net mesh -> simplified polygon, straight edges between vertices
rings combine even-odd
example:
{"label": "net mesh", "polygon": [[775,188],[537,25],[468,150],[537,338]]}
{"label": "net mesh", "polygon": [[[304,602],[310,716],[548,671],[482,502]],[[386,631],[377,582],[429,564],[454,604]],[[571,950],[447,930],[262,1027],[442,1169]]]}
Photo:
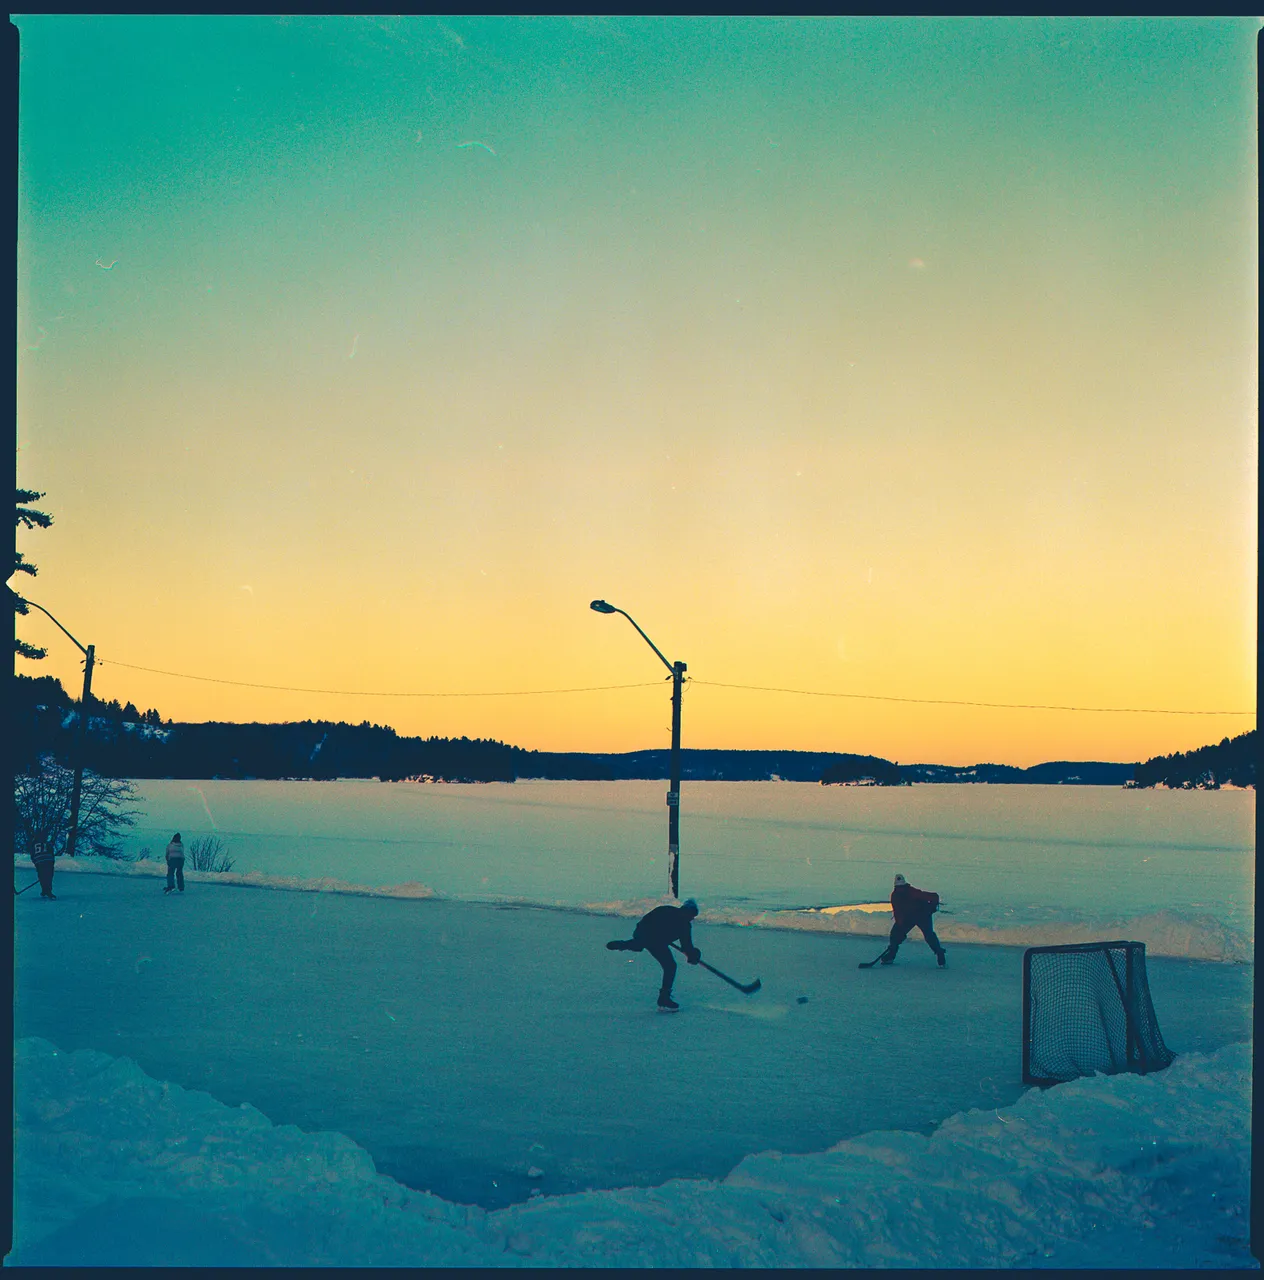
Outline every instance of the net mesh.
{"label": "net mesh", "polygon": [[1054,1083],[1096,1073],[1149,1072],[1166,1067],[1175,1057],[1165,1045],[1157,1023],[1146,976],[1144,943],[1133,942],[1106,942],[1028,949],[1024,958],[1024,1053],[1023,1074],[1025,1083]]}

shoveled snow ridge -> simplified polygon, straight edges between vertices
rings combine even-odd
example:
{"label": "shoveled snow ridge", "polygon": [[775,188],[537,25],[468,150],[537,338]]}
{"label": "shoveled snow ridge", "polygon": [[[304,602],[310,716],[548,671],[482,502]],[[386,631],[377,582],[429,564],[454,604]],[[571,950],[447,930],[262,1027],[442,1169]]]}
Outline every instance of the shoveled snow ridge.
{"label": "shoveled snow ridge", "polygon": [[[1149,955],[1238,963],[1253,963],[1252,936],[1211,915],[1159,911],[1133,917],[1080,921],[1049,919],[1026,920],[971,918],[962,914],[936,919],[936,933],[946,943],[1023,947],[1066,944],[1125,938],[1145,943]],[[578,903],[505,895],[454,896],[415,881],[389,885],[365,885],[330,877],[308,878],[256,871],[196,872],[185,867],[186,881],[269,889],[411,899],[440,898],[636,918],[658,905],[674,903],[670,896]],[[769,908],[704,905],[699,918],[702,923],[879,937],[888,935],[891,911],[887,903],[855,903],[838,906]],[[93,873],[127,876],[166,877],[166,862],[155,860],[128,861],[81,855],[73,859],[58,858],[56,873]],[[15,857],[15,871],[34,875],[29,860]]]}
{"label": "shoveled snow ridge", "polygon": [[1027,1093],[1009,1109],[954,1114],[929,1136],[900,1131],[873,1132],[810,1155],[759,1154],[747,1157],[722,1181],[676,1179],[662,1186],[544,1197],[493,1212],[449,1203],[377,1173],[369,1154],[341,1134],[277,1126],[248,1104],[232,1109],[207,1094],[152,1079],[131,1061],[88,1049],[66,1053],[44,1040],[28,1037],[16,1043],[15,1247],[9,1265],[868,1267],[1257,1267],[1247,1248],[1251,1061],[1248,1043],[1185,1056],[1157,1075],[1096,1077]]}

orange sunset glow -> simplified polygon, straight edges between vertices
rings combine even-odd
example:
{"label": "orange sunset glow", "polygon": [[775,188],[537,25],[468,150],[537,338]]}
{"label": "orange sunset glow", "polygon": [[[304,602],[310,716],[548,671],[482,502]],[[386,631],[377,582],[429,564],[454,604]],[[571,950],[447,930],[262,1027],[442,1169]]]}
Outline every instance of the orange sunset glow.
{"label": "orange sunset glow", "polygon": [[[667,744],[670,682],[659,660],[623,618],[589,610],[597,596],[628,612],[670,660],[685,660],[684,746],[857,751],[903,762],[1134,761],[1239,734],[1255,726],[1256,304],[1255,20],[140,18],[38,15],[16,19],[21,35],[18,478],[56,522],[17,537],[39,576],[11,582],[97,651],[92,691],[180,721],[371,720],[407,734],[488,737],[539,750],[624,751]],[[81,689],[81,655],[49,620],[32,612],[17,633],[49,654],[16,669]]]}

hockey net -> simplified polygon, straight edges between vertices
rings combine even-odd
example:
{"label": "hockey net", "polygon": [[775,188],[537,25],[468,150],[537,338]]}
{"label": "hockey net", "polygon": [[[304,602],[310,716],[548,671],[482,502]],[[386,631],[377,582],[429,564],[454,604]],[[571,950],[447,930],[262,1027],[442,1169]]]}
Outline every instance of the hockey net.
{"label": "hockey net", "polygon": [[1049,1085],[1096,1073],[1149,1072],[1164,1068],[1175,1058],[1162,1039],[1152,1003],[1145,969],[1145,945],[1139,942],[1115,941],[1029,948],[1023,958],[1023,1083]]}

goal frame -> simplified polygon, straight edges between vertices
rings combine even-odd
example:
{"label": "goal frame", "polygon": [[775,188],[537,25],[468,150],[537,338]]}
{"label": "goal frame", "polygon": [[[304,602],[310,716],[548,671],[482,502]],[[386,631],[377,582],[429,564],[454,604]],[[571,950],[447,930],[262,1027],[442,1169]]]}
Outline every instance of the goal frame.
{"label": "goal frame", "polygon": [[[1137,968],[1134,958],[1140,955],[1144,972],[1145,943],[1125,940],[1110,940],[1093,942],[1032,947],[1025,950],[1023,959],[1022,1022],[1022,1079],[1024,1084],[1045,1087],[1067,1082],[1061,1079],[1035,1075],[1031,1068],[1032,1030],[1031,971],[1033,956],[1057,953],[1081,953],[1107,951],[1106,959],[1121,1001],[1125,1023],[1125,1066],[1117,1071],[1102,1074],[1120,1074],[1126,1072],[1147,1074],[1169,1064],[1156,1067],[1147,1065],[1134,1019],[1134,1002],[1136,998]],[[1122,950],[1124,954],[1124,973],[1121,980],[1109,955],[1111,949]],[[1145,995],[1148,1000],[1148,981]]]}

